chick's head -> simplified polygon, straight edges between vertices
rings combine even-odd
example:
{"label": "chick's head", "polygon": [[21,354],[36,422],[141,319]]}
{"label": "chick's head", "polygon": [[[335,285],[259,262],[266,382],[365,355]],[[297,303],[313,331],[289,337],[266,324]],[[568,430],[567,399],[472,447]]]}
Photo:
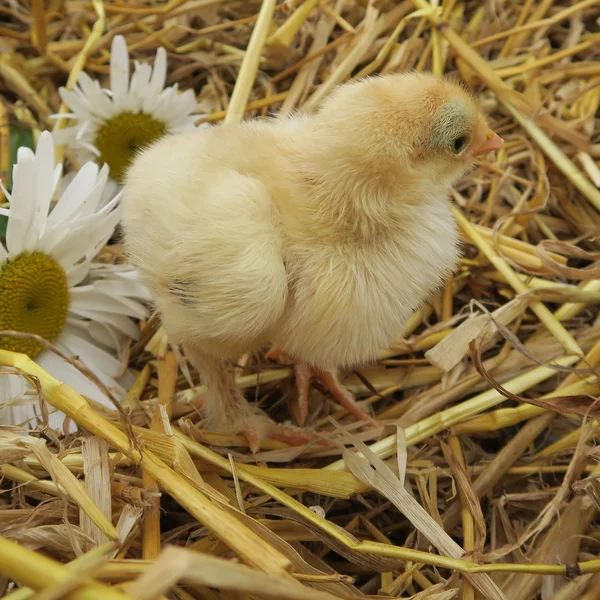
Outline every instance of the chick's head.
{"label": "chick's head", "polygon": [[504,141],[488,127],[486,118],[472,96],[461,86],[428,74],[408,73],[369,78],[340,87],[322,106],[318,117],[331,134],[344,130],[348,135],[344,136],[346,153],[355,150],[357,159],[371,162],[386,170],[400,172],[403,177],[424,179],[449,187],[471,168],[476,157],[501,147]]}

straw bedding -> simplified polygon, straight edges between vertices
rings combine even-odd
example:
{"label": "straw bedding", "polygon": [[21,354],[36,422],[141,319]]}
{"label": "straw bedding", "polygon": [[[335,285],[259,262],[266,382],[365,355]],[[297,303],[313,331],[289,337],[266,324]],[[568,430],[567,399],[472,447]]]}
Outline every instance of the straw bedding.
{"label": "straw bedding", "polygon": [[[506,145],[494,157],[484,158],[453,192],[454,211],[465,240],[460,269],[442,292],[414,315],[397,346],[382,350],[380,363],[346,375],[346,383],[374,413],[381,427],[362,430],[318,388],[313,389],[311,425],[334,433],[335,445],[292,448],[271,440],[253,457],[242,438],[207,433],[198,426],[197,396],[155,319],[139,323],[141,338],[124,353],[136,377],[119,414],[92,404],[23,355],[0,350],[3,372],[21,372],[33,382],[49,409],[58,408],[80,425],[79,433],[64,437],[43,428],[2,427],[0,433],[0,594],[13,600],[28,598],[329,599],[362,598],[558,600],[600,598],[599,468],[595,446],[600,348],[598,256],[600,223],[600,139],[597,132],[600,85],[600,1],[519,0],[283,1],[174,0],[148,3],[57,0],[6,1],[0,7],[0,169],[7,174],[11,131],[52,129],[50,115],[62,109],[57,87],[74,82],[82,69],[102,81],[107,77],[112,37],[123,34],[136,61],[152,60],[159,45],[168,49],[170,84],[196,91],[198,122],[230,122],[280,111],[312,110],[334,86],[353,77],[413,69],[451,75],[474,89]],[[240,359],[239,383],[274,419],[288,420],[287,400],[293,392],[291,368],[256,355]],[[65,149],[66,170],[78,167],[76,157]],[[105,254],[121,257],[118,241]]]}

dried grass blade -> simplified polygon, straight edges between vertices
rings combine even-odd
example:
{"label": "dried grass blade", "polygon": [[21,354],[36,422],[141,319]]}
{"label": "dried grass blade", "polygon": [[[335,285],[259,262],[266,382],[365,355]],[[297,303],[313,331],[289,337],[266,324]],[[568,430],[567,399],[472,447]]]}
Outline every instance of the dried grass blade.
{"label": "dried grass blade", "polygon": [[[86,436],[82,444],[82,451],[86,490],[92,500],[105,516],[108,522],[112,523],[111,477],[108,456],[108,446],[105,441],[95,436]],[[102,544],[108,541],[106,534],[97,526],[86,512],[82,510],[80,517],[80,524],[85,533],[91,537],[98,544]]]}
{"label": "dried grass blade", "polygon": [[[430,10],[428,17],[434,26],[438,28],[457,53],[481,78],[496,94],[507,110],[571,182],[596,208],[600,211],[600,191],[591,182],[531,118],[520,111],[525,110],[533,115],[533,112],[522,95],[507,87],[497,74],[490,67],[482,57],[458,34],[434,12]],[[420,9],[427,9],[430,5],[424,0],[412,0],[414,5]]]}
{"label": "dried grass blade", "polygon": [[[174,352],[168,351],[165,356],[158,358],[158,402],[151,420],[150,429],[166,435],[168,428],[170,432],[170,416],[172,412],[172,402],[176,384],[177,370],[177,360]],[[143,523],[142,555],[145,560],[154,560],[158,557],[161,547],[160,508],[160,496],[159,488],[149,472],[144,469],[143,476],[143,485],[150,505],[147,509]],[[166,414],[164,419],[160,409],[165,409]]]}
{"label": "dried grass blade", "polygon": [[[503,396],[494,390],[489,390],[453,407],[425,419],[406,428],[405,433],[408,446],[415,444],[437,433],[490,408],[503,401]],[[504,388],[514,393],[521,393],[549,378],[556,373],[554,369],[547,367],[537,367],[512,379],[505,384]],[[394,434],[372,445],[371,450],[380,458],[384,459],[394,454],[396,446],[396,435]],[[557,358],[553,363],[559,366],[571,366],[579,359],[575,355]],[[345,469],[345,462],[341,460],[324,467],[329,470],[337,471]]]}
{"label": "dried grass blade", "polygon": [[146,450],[141,453],[132,447],[131,442],[124,433],[94,412],[83,398],[73,389],[57,380],[25,355],[0,350],[0,364],[17,367],[38,378],[48,403],[69,416],[82,427],[104,439],[110,444],[143,468],[148,470],[165,491],[169,492],[179,503],[219,538],[239,554],[245,561],[259,569],[276,574],[285,573],[290,567],[289,561],[199,491],[186,479],[171,469],[151,452]]}
{"label": "dried grass blade", "polygon": [[[494,266],[506,279],[516,292],[520,293],[524,293],[528,291],[527,286],[518,278],[514,272],[508,265],[485,240],[456,206],[453,206],[453,213],[458,222],[461,227],[476,246],[481,250]],[[536,302],[531,305],[531,309],[552,334],[559,341],[566,351],[574,354],[583,355],[583,352],[575,340],[554,315],[549,311],[547,307],[540,302]]]}
{"label": "dried grass blade", "polygon": [[137,525],[142,517],[144,509],[143,508],[130,505],[126,505],[123,509],[120,515],[116,526],[119,536],[119,541],[123,544]]}
{"label": "dried grass blade", "polygon": [[[77,81],[79,75],[85,66],[88,56],[92,49],[102,36],[106,27],[106,16],[104,8],[104,4],[102,0],[91,0],[95,12],[97,17],[90,33],[85,42],[83,47],[75,59],[66,84],[66,88],[71,90]],[[67,125],[67,118],[60,118],[54,124],[53,131],[57,131],[62,129]],[[64,150],[64,146],[57,146],[55,152],[57,160],[62,160]],[[64,103],[60,105],[59,114],[64,115],[69,111]],[[76,158],[69,152],[69,159],[73,164],[78,165]]]}
{"label": "dried grass blade", "polygon": [[[93,573],[95,576],[97,571],[101,570],[116,547],[114,543],[111,542],[97,546],[85,554],[77,558],[65,565],[68,570],[79,575],[85,574],[89,576]],[[3,600],[29,600],[34,597],[39,599],[44,592],[36,594],[36,591],[28,587],[23,587],[5,596]],[[53,587],[53,592],[58,587]]]}
{"label": "dried grass blade", "polygon": [[262,51],[275,9],[276,0],[262,0],[260,11],[244,56],[224,122],[226,124],[240,122],[243,118],[246,106],[256,78]]}
{"label": "dried grass blade", "polygon": [[[321,590],[330,592],[348,600],[356,600],[361,597],[360,592],[350,583],[340,579],[340,575],[324,563],[319,562],[312,554],[310,558],[310,564],[303,558],[307,552],[303,546],[299,546],[297,550],[290,544],[277,535],[271,528],[282,521],[269,521],[268,524],[236,512],[236,517],[288,557],[294,566],[294,577],[308,581],[312,576],[311,586]],[[302,527],[302,531],[308,531],[306,527]],[[332,577],[333,581],[324,579]]]}
{"label": "dried grass blade", "polygon": [[309,112],[315,111],[324,99],[333,89],[337,85],[341,83],[349,76],[353,69],[360,60],[368,48],[375,39],[378,32],[377,21],[378,12],[373,6],[369,4],[362,24],[362,28],[360,33],[355,40],[355,45],[336,69],[317,89],[302,107],[302,111]]}
{"label": "dried grass blade", "polygon": [[[451,437],[448,444],[442,442],[442,451],[455,479],[456,479],[462,508],[468,510],[479,533],[480,539],[485,539],[486,535],[486,526],[479,499],[469,479],[463,462],[464,458],[461,451],[458,438]],[[461,454],[460,458],[454,454],[454,449],[460,450]],[[470,552],[473,548],[465,548]]]}
{"label": "dried grass blade", "polygon": [[[509,427],[525,420],[530,419],[546,412],[543,408],[531,405],[521,405],[515,408],[502,409],[478,416],[459,424],[455,425],[452,430],[455,435],[467,435],[478,432],[487,431],[494,431],[502,428]],[[600,393],[600,387],[596,377],[591,377],[584,380],[580,380],[560,388],[561,392],[566,395],[576,395],[580,394],[597,395]],[[550,398],[555,393],[552,393],[541,397],[541,399]]]}
{"label": "dried grass blade", "polygon": [[[67,567],[40,554],[29,550],[22,546],[4,538],[0,537],[0,573],[15,581],[36,591],[47,589],[60,585],[66,581],[70,581],[74,574]],[[118,589],[96,582],[85,580],[79,588],[75,589],[70,593],[69,598],[73,600],[114,600],[134,600],[131,596]]]}
{"label": "dried grass blade", "polygon": [[[363,443],[347,435],[346,437],[362,455],[344,448],[343,453],[346,463],[350,469],[357,477],[377,490],[386,498],[403,514],[408,518],[415,528],[419,531],[443,554],[457,559],[463,556],[465,552],[442,528],[404,487],[386,464],[382,461]],[[488,576],[485,577],[466,575],[473,584],[487,599],[506,600],[506,597]]]}
{"label": "dried grass blade", "polygon": [[62,462],[50,452],[43,441],[32,437],[22,438],[22,443],[28,445],[56,484],[61,486],[66,492],[69,498],[73,500],[106,537],[113,540],[118,540],[118,534],[111,522],[104,513],[86,492],[84,487]]}
{"label": "dried grass blade", "polygon": [[0,464],[0,475],[14,482],[25,485],[27,489],[36,490],[40,491],[51,496],[57,496],[61,497],[66,494],[65,490],[52,481],[42,480],[27,472],[11,464]]}
{"label": "dried grass blade", "polygon": [[319,0],[305,0],[283,24],[277,30],[267,41],[268,44],[278,45],[286,47],[289,47],[300,28],[303,25],[319,2]]}
{"label": "dried grass blade", "polygon": [[469,317],[433,348],[425,353],[426,358],[435,366],[446,373],[456,366],[468,353],[470,343],[476,339],[485,340],[489,343],[497,331],[496,322],[506,325],[518,318],[526,308],[529,303],[526,296],[520,295],[489,314],[469,315]]}
{"label": "dried grass blade", "polygon": [[336,600],[340,598],[328,593],[308,588],[291,578],[277,577],[256,571],[240,564],[176,547],[167,547],[151,570],[149,570],[128,589],[139,600],[153,600],[169,589],[180,580],[189,585],[200,585],[214,588],[258,595],[279,600],[304,600],[309,596],[315,600]]}

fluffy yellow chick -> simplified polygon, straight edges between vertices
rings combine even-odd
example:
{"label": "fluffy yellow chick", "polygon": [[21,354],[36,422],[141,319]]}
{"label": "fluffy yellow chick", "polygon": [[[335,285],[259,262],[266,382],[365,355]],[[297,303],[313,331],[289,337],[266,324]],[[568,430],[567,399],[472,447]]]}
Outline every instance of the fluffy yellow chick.
{"label": "fluffy yellow chick", "polygon": [[338,87],[316,114],[214,127],[165,138],[139,155],[127,174],[124,196],[125,243],[132,262],[140,269],[152,293],[166,331],[172,341],[181,345],[208,385],[209,393],[205,405],[207,427],[222,431],[244,433],[255,450],[264,436],[301,442],[305,437],[274,423],[253,409],[236,387],[230,363],[243,354],[270,344],[296,361],[300,422],[306,416],[308,383],[313,374],[320,377],[338,401],[359,418],[369,419],[337,379],[336,370],[375,360],[380,350],[398,339],[409,316],[455,269],[459,254],[457,232],[447,197],[453,184],[473,165],[474,157],[502,147],[502,141],[488,126],[476,103],[461,87],[428,75],[412,73],[372,78]]}

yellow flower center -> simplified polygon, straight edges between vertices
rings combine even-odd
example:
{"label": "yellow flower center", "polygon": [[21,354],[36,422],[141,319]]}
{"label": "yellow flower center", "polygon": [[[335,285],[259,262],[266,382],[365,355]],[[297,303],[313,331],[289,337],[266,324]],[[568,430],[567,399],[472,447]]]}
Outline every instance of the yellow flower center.
{"label": "yellow flower center", "polygon": [[[51,342],[59,336],[66,322],[70,298],[66,273],[60,264],[53,258],[42,252],[37,251],[32,253],[24,252],[0,267],[0,330],[12,330],[20,332],[36,334]],[[26,354],[32,359],[43,350],[43,346],[34,340],[0,337],[0,348]]]}
{"label": "yellow flower center", "polygon": [[109,164],[110,173],[113,178],[122,183],[126,170],[137,151],[153,143],[163,136],[166,132],[165,124],[146,113],[138,113],[124,112],[116,115],[105,122],[98,131],[94,144],[100,153],[99,162]]}

